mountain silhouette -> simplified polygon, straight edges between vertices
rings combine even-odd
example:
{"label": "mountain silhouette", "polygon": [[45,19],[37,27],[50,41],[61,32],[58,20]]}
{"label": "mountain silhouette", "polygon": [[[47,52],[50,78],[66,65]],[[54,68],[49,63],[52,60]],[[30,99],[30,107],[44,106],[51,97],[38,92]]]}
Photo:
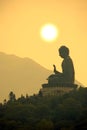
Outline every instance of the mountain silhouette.
{"label": "mountain silhouette", "polygon": [[[52,71],[48,70],[42,66],[31,59],[29,58],[21,58],[17,56],[13,55],[9,55],[2,52],[0,52],[0,101],[2,101],[6,98],[8,98],[8,95],[10,91],[13,91],[16,95],[18,97],[22,94],[26,95],[27,94],[31,95],[35,93],[39,93],[38,92],[41,87],[41,83],[42,84],[47,82],[46,79],[49,75],[53,73]],[[77,80],[76,83],[80,85],[80,84]]]}
{"label": "mountain silhouette", "polygon": [[44,82],[46,82],[46,79],[52,72],[43,67],[42,66],[31,59],[27,58],[21,58],[14,55],[8,55],[4,53],[0,52],[0,100],[4,100],[2,99],[7,98],[8,94],[10,91],[14,91],[14,94],[15,92],[17,96],[21,96],[19,95],[28,93],[30,95],[38,92],[41,87],[41,84]]}

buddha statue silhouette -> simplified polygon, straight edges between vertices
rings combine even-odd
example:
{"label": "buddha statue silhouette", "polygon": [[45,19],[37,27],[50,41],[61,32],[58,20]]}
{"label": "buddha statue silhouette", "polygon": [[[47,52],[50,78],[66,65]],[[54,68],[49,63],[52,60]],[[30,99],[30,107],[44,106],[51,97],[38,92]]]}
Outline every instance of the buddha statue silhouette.
{"label": "buddha statue silhouette", "polygon": [[73,62],[69,55],[69,48],[68,48],[65,46],[61,46],[58,51],[59,51],[59,55],[60,55],[62,59],[63,57],[62,65],[61,63],[62,71],[63,72],[58,72],[60,71],[56,70],[56,66],[54,65],[53,64],[54,70],[53,69],[54,73],[55,74],[50,75],[48,78],[48,84],[52,85],[53,84],[74,84],[75,76],[75,74]]}

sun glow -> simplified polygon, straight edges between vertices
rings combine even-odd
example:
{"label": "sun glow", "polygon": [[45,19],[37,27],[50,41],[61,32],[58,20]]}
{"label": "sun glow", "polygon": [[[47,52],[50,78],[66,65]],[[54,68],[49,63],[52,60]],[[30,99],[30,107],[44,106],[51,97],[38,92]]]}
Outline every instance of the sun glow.
{"label": "sun glow", "polygon": [[47,24],[45,25],[44,25],[41,29],[40,33],[42,38],[46,41],[54,41],[58,36],[58,30],[56,26],[52,24]]}

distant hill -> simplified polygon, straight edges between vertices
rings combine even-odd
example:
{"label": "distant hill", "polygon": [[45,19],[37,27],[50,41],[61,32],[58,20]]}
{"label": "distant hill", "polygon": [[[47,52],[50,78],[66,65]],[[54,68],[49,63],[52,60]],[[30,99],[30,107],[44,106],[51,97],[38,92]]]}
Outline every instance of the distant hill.
{"label": "distant hill", "polygon": [[[48,70],[40,65],[40,64],[37,63],[31,59],[27,58],[21,58],[14,55],[8,55],[4,53],[0,52],[0,101],[1,101],[6,98],[7,98],[10,91],[13,91],[17,96],[18,97],[22,94],[26,95],[24,94],[28,93],[30,95],[35,93],[39,93],[38,92],[41,87],[41,83],[42,84],[47,82],[46,79],[51,73],[52,75],[52,71]],[[76,82],[77,84],[81,84],[77,81]]]}
{"label": "distant hill", "polygon": [[4,100],[2,99],[7,98],[8,94],[10,91],[14,91],[14,92],[17,96],[17,97],[21,95],[22,94],[26,95],[24,94],[28,93],[30,95],[38,92],[41,87],[41,84],[47,81],[46,80],[46,79],[52,72],[43,67],[39,64],[32,60],[28,58],[21,58],[14,55],[8,55],[4,53],[0,53],[0,100]]}

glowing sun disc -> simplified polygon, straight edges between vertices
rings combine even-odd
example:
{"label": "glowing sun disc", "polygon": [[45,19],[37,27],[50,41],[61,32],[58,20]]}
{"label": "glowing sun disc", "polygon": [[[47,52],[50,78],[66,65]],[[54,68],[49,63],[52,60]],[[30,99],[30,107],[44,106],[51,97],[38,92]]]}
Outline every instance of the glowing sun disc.
{"label": "glowing sun disc", "polygon": [[44,40],[49,41],[53,41],[57,38],[58,34],[58,30],[56,26],[52,24],[48,24],[44,25],[41,29],[41,33],[40,31],[41,35],[41,36]]}

